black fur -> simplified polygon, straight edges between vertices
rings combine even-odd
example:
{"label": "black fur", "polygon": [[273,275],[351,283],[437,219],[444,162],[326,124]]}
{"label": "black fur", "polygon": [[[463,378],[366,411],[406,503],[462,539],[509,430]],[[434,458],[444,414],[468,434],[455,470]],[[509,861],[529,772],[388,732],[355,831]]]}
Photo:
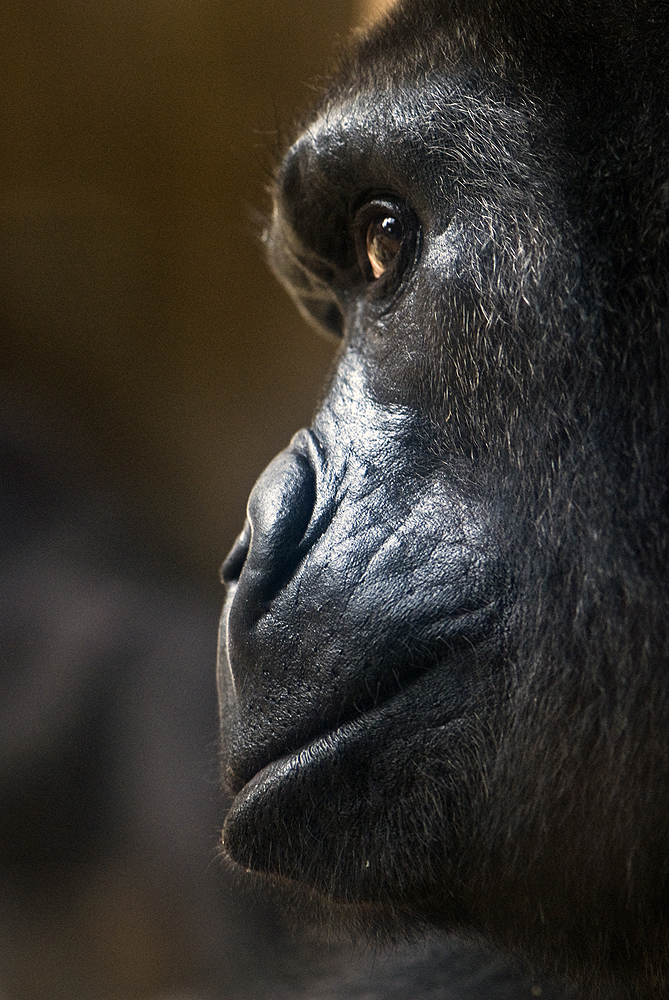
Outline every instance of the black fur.
{"label": "black fur", "polygon": [[[274,269],[310,320],[343,338],[337,365],[311,431],[302,431],[265,472],[251,494],[247,526],[223,569],[229,592],[223,620],[220,675],[225,779],[236,798],[223,835],[227,853],[237,864],[303,889],[346,924],[392,935],[432,925],[478,935],[597,990],[659,998],[669,991],[669,694],[668,647],[667,182],[669,11],[662,3],[407,0],[347,53],[325,97],[279,169],[268,247]],[[402,225],[402,247],[386,274],[374,281],[365,258],[365,227],[386,213]]]}

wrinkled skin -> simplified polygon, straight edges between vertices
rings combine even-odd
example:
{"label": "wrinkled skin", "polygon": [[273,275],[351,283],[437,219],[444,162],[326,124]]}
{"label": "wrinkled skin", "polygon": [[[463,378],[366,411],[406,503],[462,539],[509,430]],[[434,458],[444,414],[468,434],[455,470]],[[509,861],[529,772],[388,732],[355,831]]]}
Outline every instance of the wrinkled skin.
{"label": "wrinkled skin", "polygon": [[667,613],[667,160],[667,10],[656,5],[566,5],[408,1],[347,54],[325,98],[279,168],[267,250],[276,273],[314,325],[342,339],[337,361],[319,413],[263,473],[250,496],[246,526],[223,568],[228,595],[222,623],[219,673],[224,779],[235,799],[224,830],[224,849],[234,863],[314,900],[328,916],[376,935],[430,926],[477,934],[592,988],[616,989],[620,995],[664,997],[668,980],[669,709]]}
{"label": "wrinkled skin", "polygon": [[[249,501],[248,526],[226,564],[225,575],[234,578],[237,560],[247,555],[239,582],[231,584],[224,624],[232,683],[224,689],[229,783],[237,792],[259,774],[237,799],[240,849],[250,853],[243,863],[306,881],[343,899],[386,897],[386,875],[399,845],[360,841],[359,832],[372,818],[384,830],[388,825],[386,794],[389,776],[409,793],[429,759],[437,763],[434,796],[445,796],[444,810],[455,807],[443,782],[443,759],[468,723],[465,709],[476,704],[496,682],[492,667],[502,661],[502,624],[507,590],[504,568],[480,505],[465,499],[439,473],[407,468],[394,475],[393,456],[410,448],[413,418],[406,407],[380,407],[365,389],[358,358],[354,367],[343,361],[329,399],[309,432],[301,431],[263,474]],[[275,828],[265,844],[256,810],[273,809],[280,829],[291,786],[320,852],[346,852],[335,872],[308,853],[293,854]],[[433,852],[446,865],[440,831],[433,845],[425,841],[421,824],[403,846],[410,868],[418,853]],[[351,814],[349,831],[340,827],[342,809]],[[350,794],[344,803],[337,788],[342,782]],[[399,877],[425,877],[420,867]],[[310,803],[315,793],[323,798],[316,812]],[[346,406],[354,394],[353,420]]]}

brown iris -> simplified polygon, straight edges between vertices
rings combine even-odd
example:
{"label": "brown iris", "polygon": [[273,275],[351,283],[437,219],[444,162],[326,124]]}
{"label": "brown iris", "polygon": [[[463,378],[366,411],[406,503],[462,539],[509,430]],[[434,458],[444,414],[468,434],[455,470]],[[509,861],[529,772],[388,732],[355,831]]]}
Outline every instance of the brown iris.
{"label": "brown iris", "polygon": [[404,232],[402,224],[397,217],[389,214],[377,216],[369,223],[366,234],[366,248],[367,256],[374,278],[378,280],[392,265],[400,250],[404,236]]}

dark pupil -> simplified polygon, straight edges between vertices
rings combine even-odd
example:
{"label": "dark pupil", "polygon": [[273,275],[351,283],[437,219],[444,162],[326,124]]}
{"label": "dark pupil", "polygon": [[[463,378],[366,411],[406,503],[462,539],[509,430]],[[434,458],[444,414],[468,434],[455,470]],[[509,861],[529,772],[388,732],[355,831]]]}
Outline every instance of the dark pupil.
{"label": "dark pupil", "polygon": [[392,264],[400,249],[403,237],[403,228],[401,222],[393,216],[388,216],[371,221],[367,233],[367,253],[375,278],[382,273]]}

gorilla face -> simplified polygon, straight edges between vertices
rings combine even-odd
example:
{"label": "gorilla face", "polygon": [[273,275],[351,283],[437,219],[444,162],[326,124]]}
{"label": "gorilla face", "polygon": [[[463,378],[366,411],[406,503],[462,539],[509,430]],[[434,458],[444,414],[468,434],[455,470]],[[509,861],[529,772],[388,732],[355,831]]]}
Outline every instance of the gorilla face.
{"label": "gorilla face", "polygon": [[235,864],[313,895],[348,922],[389,930],[433,924],[477,933],[583,979],[645,986],[663,981],[667,962],[669,758],[663,734],[667,719],[667,434],[664,315],[667,306],[666,193],[659,157],[666,143],[656,102],[666,89],[664,70],[650,77],[634,46],[649,47],[642,11],[625,35],[638,76],[630,89],[613,29],[623,16],[614,4],[560,20],[550,5],[534,10],[519,1],[499,26],[473,4],[423,2],[407,3],[352,51],[308,127],[290,148],[278,173],[268,248],[274,269],[314,325],[342,339],[340,351],[321,410],[262,474],[250,497],[246,524],[223,568],[228,595],[222,623],[219,674],[225,783],[236,797],[224,830],[225,851]]}
{"label": "gorilla face", "polygon": [[[419,801],[430,791],[444,818],[457,809],[468,709],[484,700],[501,679],[502,629],[509,586],[484,508],[424,461],[413,413],[403,406],[380,406],[367,384],[364,361],[353,351],[340,364],[332,392],[310,431],[301,431],[263,474],[250,499],[247,526],[224,567],[230,590],[223,625],[225,653],[221,660],[227,780],[237,796],[225,839],[232,856],[246,866],[303,881],[340,900],[390,900],[400,906],[410,884],[426,878],[418,856],[449,866],[442,841],[449,838],[449,821],[430,833],[413,790],[420,784]],[[413,456],[404,469],[394,469],[398,454]],[[397,885],[387,881],[389,870],[397,869]]]}

